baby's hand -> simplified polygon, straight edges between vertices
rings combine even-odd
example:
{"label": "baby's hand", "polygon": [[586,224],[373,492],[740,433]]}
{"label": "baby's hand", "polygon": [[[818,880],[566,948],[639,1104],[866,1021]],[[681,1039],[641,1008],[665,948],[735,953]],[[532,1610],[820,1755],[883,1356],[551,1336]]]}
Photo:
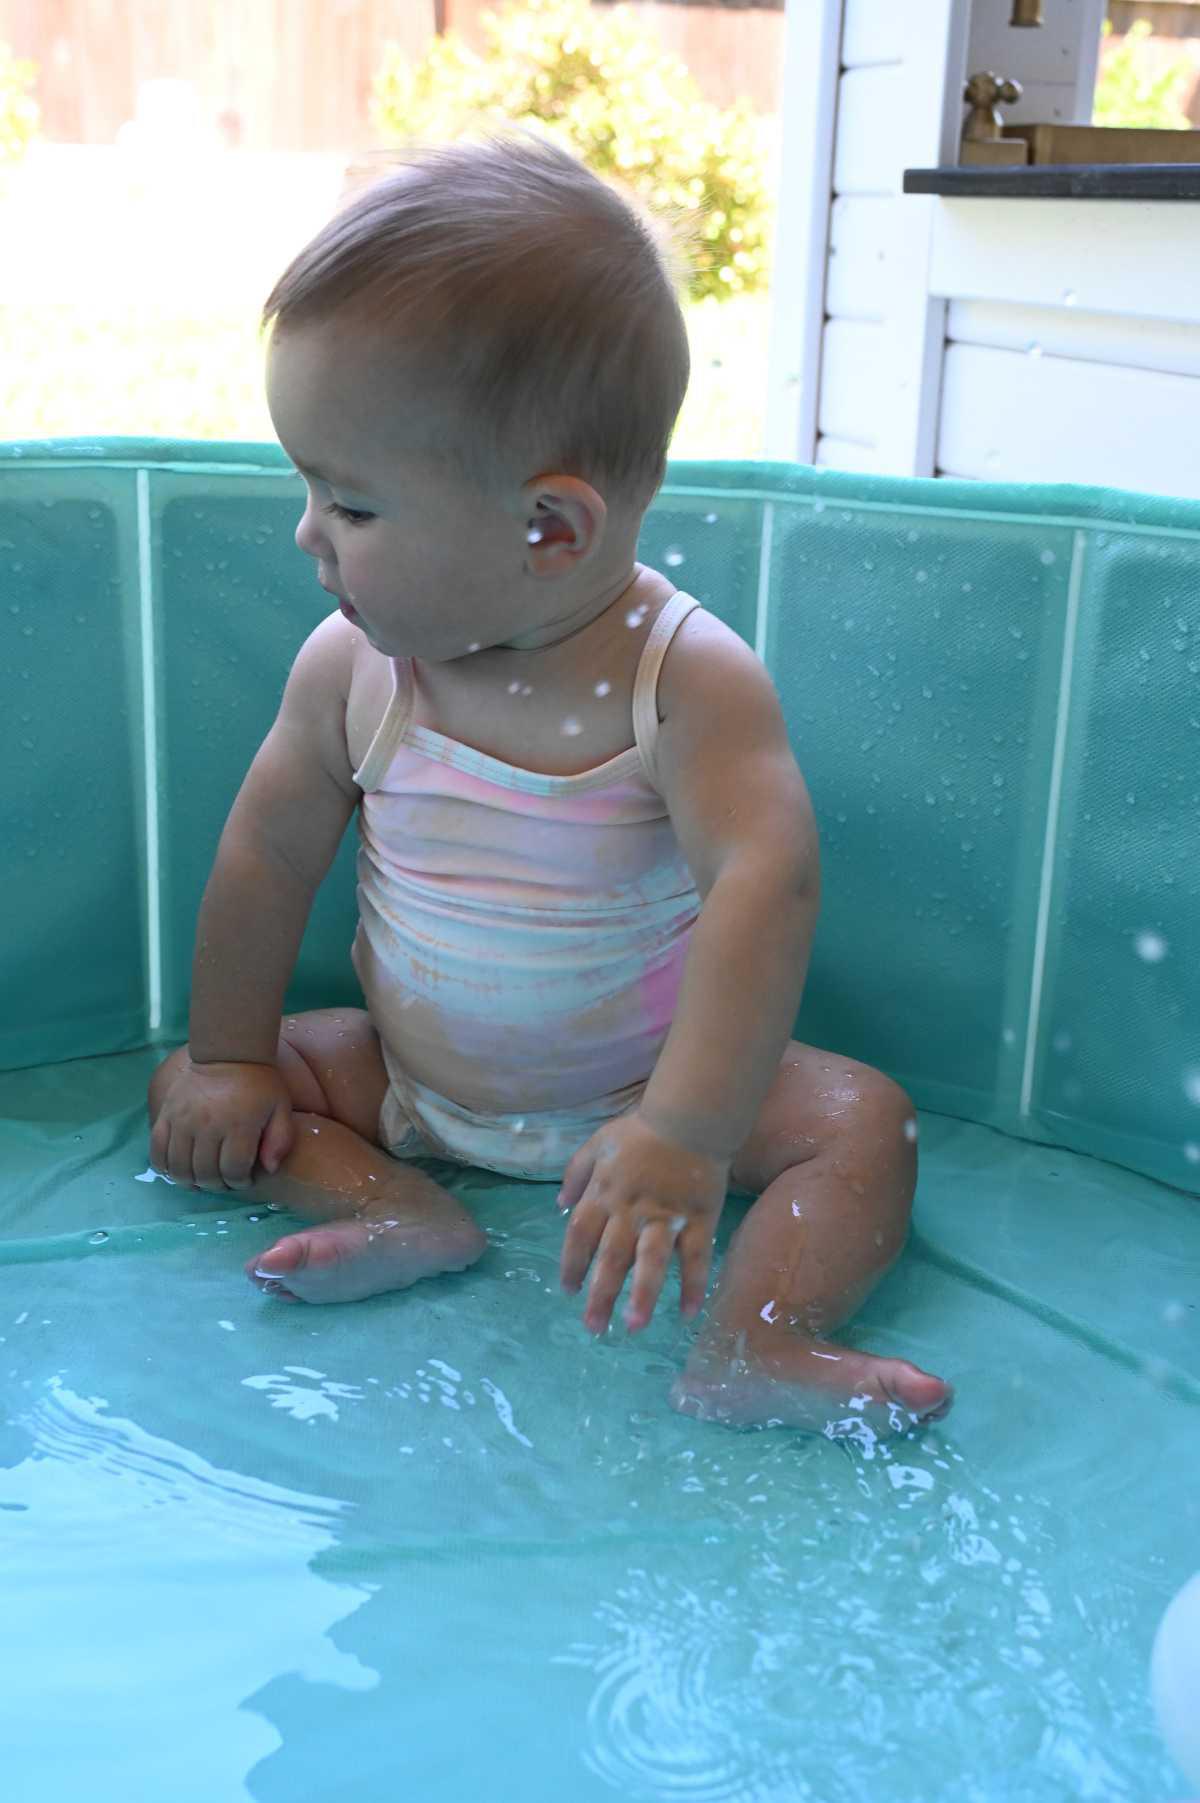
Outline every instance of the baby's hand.
{"label": "baby's hand", "polygon": [[572,1156],[557,1200],[562,1211],[575,1208],[561,1252],[560,1279],[565,1291],[577,1292],[599,1247],[584,1320],[596,1335],[605,1332],[630,1265],[635,1271],[625,1322],[632,1333],[647,1325],[659,1296],[678,1238],[681,1273],[681,1313],[694,1316],[703,1304],[711,1264],[713,1236],[724,1201],[731,1162],[697,1152],[659,1133],[637,1111],[608,1121]]}
{"label": "baby's hand", "polygon": [[189,1056],[183,1061],[159,1109],[150,1138],[151,1167],[184,1186],[216,1191],[248,1189],[259,1156],[266,1171],[274,1171],[290,1149],[294,1138],[291,1095],[286,1081],[275,1065],[235,1062],[194,1064]]}

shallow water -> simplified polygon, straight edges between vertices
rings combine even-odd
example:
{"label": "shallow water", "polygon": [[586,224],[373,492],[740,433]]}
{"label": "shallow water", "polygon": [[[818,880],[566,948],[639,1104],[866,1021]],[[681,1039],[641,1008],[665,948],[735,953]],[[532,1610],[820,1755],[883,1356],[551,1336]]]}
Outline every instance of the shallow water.
{"label": "shallow water", "polygon": [[689,1798],[701,1803],[961,1803],[1078,1798],[1165,1803],[1185,1790],[1159,1745],[1147,1697],[1148,1650],[1163,1606],[1195,1561],[1194,1502],[1200,1475],[1194,1405],[1148,1371],[1120,1367],[993,1295],[968,1292],[915,1244],[846,1337],[944,1373],[959,1386],[955,1411],[934,1429],[886,1443],[711,1426],[672,1413],[665,1396],[694,1330],[680,1326],[674,1278],[646,1334],[591,1341],[556,1282],[561,1229],[546,1188],[467,1179],[493,1247],[475,1270],[370,1302],[320,1310],[262,1299],[240,1278],[240,1260],[277,1228],[202,1198],[172,1194],[179,1222],[116,1232],[84,1257],[7,1267],[0,1296],[5,1415],[0,1464],[6,1666],[4,1748],[28,1795],[169,1796],[177,1803],[351,1797]]}

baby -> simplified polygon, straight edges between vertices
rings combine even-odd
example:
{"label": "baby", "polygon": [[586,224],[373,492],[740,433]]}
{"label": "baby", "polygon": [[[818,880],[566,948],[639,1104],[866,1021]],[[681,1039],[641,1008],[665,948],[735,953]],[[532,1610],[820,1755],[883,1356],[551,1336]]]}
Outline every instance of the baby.
{"label": "baby", "polygon": [[[199,913],[188,1042],[156,1069],[149,1091],[152,1165],[187,1187],[242,1194],[320,1224],[287,1234],[246,1267],[252,1282],[286,1300],[345,1302],[472,1266],[488,1241],[465,1207],[410,1160],[434,1156],[560,1186],[563,1289],[587,1289],[585,1324],[601,1334],[631,1270],[626,1327],[644,1328],[677,1255],[684,1317],[704,1308],[717,1222],[730,1189],[750,1197],[671,1404],[702,1418],[888,1433],[946,1414],[951,1387],[908,1362],[850,1350],[829,1340],[902,1252],[916,1179],[915,1111],[904,1091],[871,1067],[788,1039],[805,981],[821,890],[814,814],[766,668],[738,636],[634,554],[688,381],[689,355],[669,235],[631,198],[540,138],[515,134],[411,152],[348,203],[294,260],[268,297],[268,400],[277,434],[308,487],[296,539],[336,606],[299,649],[276,718],[233,803]],[[315,893],[357,811],[359,923],[351,956],[367,1005],[284,1017],[281,1005]]]}

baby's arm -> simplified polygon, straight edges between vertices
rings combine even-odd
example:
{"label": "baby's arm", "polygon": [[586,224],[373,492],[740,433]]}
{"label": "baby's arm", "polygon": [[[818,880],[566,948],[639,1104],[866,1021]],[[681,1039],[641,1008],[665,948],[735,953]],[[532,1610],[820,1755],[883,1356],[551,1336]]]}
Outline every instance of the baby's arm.
{"label": "baby's arm", "polygon": [[274,1063],[283,999],[317,889],[329,868],[360,794],[352,776],[344,731],[352,652],[351,631],[339,615],[331,615],[309,636],[292,666],[278,716],[251,765],[228,817],[200,910],[193,967],[189,1049],[195,1063],[236,1060]]}
{"label": "baby's arm", "polygon": [[792,754],[777,693],[765,666],[740,638],[713,617],[695,614],[678,630],[664,663],[659,689],[658,769],[662,793],[703,904],[690,944],[676,1016],[641,1101],[640,1114],[661,1132],[714,1156],[732,1158],[749,1135],[788,1042],[804,986],[820,900],[819,842],[808,789]]}

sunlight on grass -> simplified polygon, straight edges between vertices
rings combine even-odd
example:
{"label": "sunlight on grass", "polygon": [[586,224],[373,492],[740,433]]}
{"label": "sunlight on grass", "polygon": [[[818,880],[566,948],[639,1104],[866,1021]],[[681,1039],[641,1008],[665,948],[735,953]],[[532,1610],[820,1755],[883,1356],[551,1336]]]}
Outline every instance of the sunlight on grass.
{"label": "sunlight on grass", "polygon": [[[0,305],[0,338],[7,350],[0,367],[0,431],[9,439],[92,436],[159,436],[216,440],[273,441],[274,435],[263,395],[263,352],[253,308],[206,309],[193,315],[167,313],[160,306],[111,305],[91,313],[75,304]],[[672,447],[674,457],[759,457],[765,405],[769,300],[758,296],[690,306],[687,311],[693,363],[691,384]]]}

